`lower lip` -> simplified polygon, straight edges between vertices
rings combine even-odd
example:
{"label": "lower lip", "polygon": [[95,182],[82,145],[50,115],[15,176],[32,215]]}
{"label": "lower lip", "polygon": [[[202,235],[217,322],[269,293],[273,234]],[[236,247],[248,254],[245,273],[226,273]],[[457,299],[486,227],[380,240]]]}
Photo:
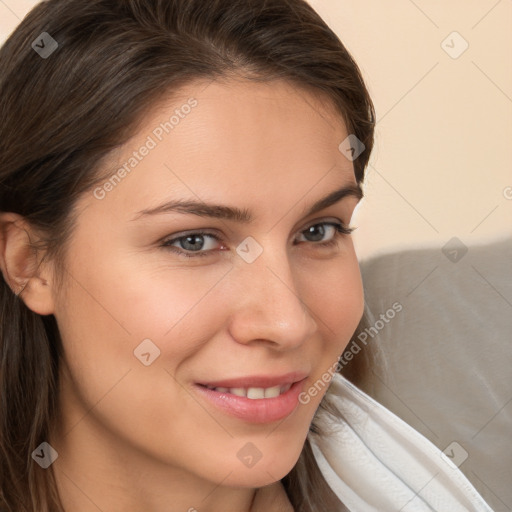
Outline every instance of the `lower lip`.
{"label": "lower lip", "polygon": [[302,390],[305,379],[293,384],[288,391],[277,397],[260,399],[251,399],[227,393],[219,392],[196,384],[194,387],[210,402],[227,414],[252,423],[269,423],[281,420],[290,415],[297,407],[299,403],[298,398]]}

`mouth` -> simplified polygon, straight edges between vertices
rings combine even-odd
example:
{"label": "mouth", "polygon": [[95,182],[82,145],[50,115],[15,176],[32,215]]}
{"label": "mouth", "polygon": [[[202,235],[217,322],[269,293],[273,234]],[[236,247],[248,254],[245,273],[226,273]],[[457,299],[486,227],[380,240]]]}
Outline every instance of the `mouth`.
{"label": "mouth", "polygon": [[249,388],[237,387],[230,388],[224,387],[215,387],[210,385],[202,386],[208,389],[221,393],[229,394],[254,400],[269,398],[275,398],[287,392],[292,387],[292,383],[289,383],[282,386],[276,386],[264,388],[262,387],[247,387]]}
{"label": "mouth", "polygon": [[304,373],[295,372],[281,377],[255,377],[229,380],[206,383],[197,383],[193,386],[198,393],[210,406],[212,405],[221,412],[252,423],[269,423],[283,419],[293,413],[299,404],[298,399],[308,375]]}

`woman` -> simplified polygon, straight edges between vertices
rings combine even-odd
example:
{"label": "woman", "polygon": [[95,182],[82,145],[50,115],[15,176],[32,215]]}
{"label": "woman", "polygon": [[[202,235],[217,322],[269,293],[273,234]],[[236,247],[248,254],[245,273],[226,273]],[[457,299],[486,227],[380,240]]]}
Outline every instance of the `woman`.
{"label": "woman", "polygon": [[7,511],[241,511],[428,510],[490,510],[457,469],[449,466],[426,440],[339,376],[339,359],[363,315],[363,295],[358,265],[350,235],[350,218],[361,196],[364,172],[373,144],[374,110],[358,68],[337,37],[303,0],[49,0],[35,7],[1,49],[0,109],[2,113],[0,195],[2,295],[1,506]]}

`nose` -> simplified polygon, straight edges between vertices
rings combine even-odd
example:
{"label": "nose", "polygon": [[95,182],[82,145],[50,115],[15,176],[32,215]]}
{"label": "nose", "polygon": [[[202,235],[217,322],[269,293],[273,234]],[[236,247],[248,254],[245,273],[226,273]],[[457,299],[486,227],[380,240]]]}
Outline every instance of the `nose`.
{"label": "nose", "polygon": [[301,288],[297,284],[286,254],[271,260],[264,252],[254,263],[239,262],[232,276],[236,283],[235,288],[234,306],[229,320],[229,331],[234,340],[241,344],[266,343],[278,350],[288,350],[298,347],[319,329],[314,313],[304,301],[305,297],[301,297]]}

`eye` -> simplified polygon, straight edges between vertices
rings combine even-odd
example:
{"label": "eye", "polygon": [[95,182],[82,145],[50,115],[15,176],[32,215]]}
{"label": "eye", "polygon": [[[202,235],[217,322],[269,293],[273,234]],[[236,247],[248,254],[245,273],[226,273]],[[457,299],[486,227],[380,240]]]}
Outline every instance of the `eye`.
{"label": "eye", "polygon": [[323,222],[312,225],[301,232],[301,236],[306,238],[305,242],[312,242],[316,245],[319,245],[323,247],[332,246],[338,242],[339,237],[346,235],[350,235],[354,230],[354,228],[349,228],[340,223],[330,222]]}
{"label": "eye", "polygon": [[211,251],[215,250],[215,246],[221,242],[217,236],[211,233],[203,232],[195,232],[171,239],[163,242],[162,246],[170,250],[186,257],[207,256]]}

